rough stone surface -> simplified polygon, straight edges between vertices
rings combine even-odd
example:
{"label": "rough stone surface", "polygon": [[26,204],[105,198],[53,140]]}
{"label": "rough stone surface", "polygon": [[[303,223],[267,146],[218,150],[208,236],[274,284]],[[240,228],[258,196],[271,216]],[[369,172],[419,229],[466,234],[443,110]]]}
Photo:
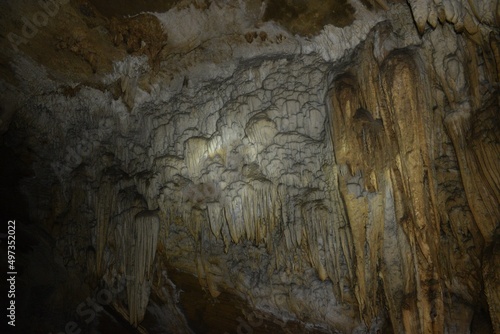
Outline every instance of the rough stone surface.
{"label": "rough stone surface", "polygon": [[[132,2],[101,4],[78,0],[49,2],[5,1],[0,6],[2,31],[0,65],[2,152],[13,167],[2,167],[5,191],[16,195],[14,205],[4,198],[5,214],[20,217],[22,236],[30,246],[21,259],[28,269],[19,277],[25,291],[18,303],[25,306],[38,294],[47,307],[19,307],[36,321],[21,324],[27,331],[58,332],[72,320],[87,332],[198,333],[246,332],[363,333],[500,333],[499,257],[500,191],[500,34],[500,5],[495,1],[438,0],[418,1],[300,1],[164,1],[143,10]],[[92,320],[83,308],[88,297],[98,301]],[[37,261],[54,267],[53,273],[41,275]]]}

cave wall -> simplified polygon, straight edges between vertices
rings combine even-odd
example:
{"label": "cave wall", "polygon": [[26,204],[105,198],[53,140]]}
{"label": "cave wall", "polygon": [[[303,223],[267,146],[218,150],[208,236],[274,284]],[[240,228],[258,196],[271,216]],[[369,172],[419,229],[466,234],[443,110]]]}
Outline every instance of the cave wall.
{"label": "cave wall", "polygon": [[[443,329],[467,328],[473,313],[463,314],[461,319],[446,314],[462,314],[464,305],[477,303],[481,292],[483,246],[494,240],[498,221],[497,181],[488,176],[498,163],[498,139],[489,140],[498,134],[498,95],[484,87],[481,94],[481,75],[487,75],[488,62],[477,58],[492,59],[490,45],[481,46],[451,31],[451,27],[438,26],[424,38],[422,47],[392,51],[378,60],[371,51],[376,45],[364,46],[369,50],[360,54],[358,62],[335,79],[330,94],[334,150],[337,164],[346,170],[338,183],[345,203],[353,236],[353,252],[357,261],[358,300],[367,317],[373,317],[379,306],[376,298],[381,283],[390,310],[392,323],[396,332],[438,332]],[[374,34],[387,34],[386,26]],[[494,71],[492,80],[499,80]]]}
{"label": "cave wall", "polygon": [[[496,2],[436,1],[327,3],[328,9],[342,8],[353,17],[329,16],[310,22],[322,5],[301,6],[300,2],[260,4],[252,1],[235,6],[218,1],[165,6],[165,13],[146,13],[124,19],[87,2],[77,1],[58,7],[60,20],[51,20],[37,35],[12,49],[11,36],[3,40],[2,116],[3,145],[16,151],[20,160],[30,162],[31,175],[20,177],[18,188],[26,195],[31,220],[46,230],[61,267],[76,284],[84,284],[86,293],[123,286],[107,306],[141,332],[153,331],[154,325],[184,333],[191,330],[182,310],[181,282],[173,280],[177,272],[194,275],[209,301],[231,297],[269,321],[279,319],[307,331],[352,333],[376,330],[411,333],[500,332],[498,281],[498,240],[500,184],[499,97],[500,67],[499,6]],[[85,296],[63,299],[71,288],[53,285],[51,309],[74,308]],[[3,5],[19,16],[27,10],[22,3]],[[2,24],[6,31],[15,31],[16,21],[5,19]],[[52,331],[76,315],[46,325]],[[235,331],[234,322],[220,330]]]}

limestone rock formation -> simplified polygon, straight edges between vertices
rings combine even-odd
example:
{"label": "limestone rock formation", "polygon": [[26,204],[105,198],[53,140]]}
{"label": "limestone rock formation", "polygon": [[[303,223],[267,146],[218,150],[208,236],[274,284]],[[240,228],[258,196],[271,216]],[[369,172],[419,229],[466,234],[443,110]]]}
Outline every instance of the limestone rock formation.
{"label": "limestone rock formation", "polygon": [[490,0],[343,0],[321,1],[193,0],[148,2],[74,0],[20,1],[1,2],[0,117],[2,172],[4,220],[19,220],[18,248],[20,272],[19,327],[29,333],[81,330],[90,333],[134,332],[153,333],[500,333],[500,3]]}

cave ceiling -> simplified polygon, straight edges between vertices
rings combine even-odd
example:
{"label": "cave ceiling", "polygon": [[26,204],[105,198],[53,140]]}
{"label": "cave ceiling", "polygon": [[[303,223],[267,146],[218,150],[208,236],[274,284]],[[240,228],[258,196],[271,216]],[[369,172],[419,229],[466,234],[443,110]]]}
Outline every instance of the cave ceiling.
{"label": "cave ceiling", "polygon": [[0,2],[0,143],[3,222],[18,221],[18,325],[25,333],[72,332],[105,333],[500,333],[500,3],[492,0],[310,0],[210,0],[146,1],[25,0]]}

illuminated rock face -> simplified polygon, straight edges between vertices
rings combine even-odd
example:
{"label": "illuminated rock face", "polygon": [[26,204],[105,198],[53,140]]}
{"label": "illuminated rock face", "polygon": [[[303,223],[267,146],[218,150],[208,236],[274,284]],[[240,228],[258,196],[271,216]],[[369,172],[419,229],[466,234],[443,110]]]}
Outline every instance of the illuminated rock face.
{"label": "illuminated rock face", "polygon": [[[317,29],[318,22],[300,25],[322,11],[321,3],[302,8],[299,2],[271,3],[249,1],[238,8],[218,1],[174,5],[167,1],[164,13],[109,20],[88,3],[59,8],[60,21],[53,20],[33,38],[1,56],[14,64],[5,71],[2,122],[6,146],[17,150],[22,159],[29,155],[34,177],[20,178],[20,187],[28,198],[30,216],[54,238],[56,251],[74,282],[82,281],[89,291],[118,291],[108,303],[116,313],[142,331],[195,331],[197,325],[181,289],[195,289],[180,278],[178,271],[196,276],[200,287],[207,293],[199,299],[236,303],[244,313],[221,323],[216,330],[234,332],[244,324],[254,331],[276,331],[285,326],[303,332],[375,332],[415,333],[500,332],[499,260],[500,184],[500,130],[498,85],[500,81],[499,7],[496,2],[437,1],[421,2],[352,1],[344,8],[352,17],[321,17],[323,30]],[[86,296],[53,306],[75,308]],[[72,20],[74,27],[57,36],[65,20]],[[54,290],[52,301],[68,293],[64,289]],[[293,35],[270,19],[309,38]],[[47,330],[55,330],[60,324],[51,323]],[[24,13],[13,6],[13,16]],[[6,30],[16,27],[7,19]]]}

